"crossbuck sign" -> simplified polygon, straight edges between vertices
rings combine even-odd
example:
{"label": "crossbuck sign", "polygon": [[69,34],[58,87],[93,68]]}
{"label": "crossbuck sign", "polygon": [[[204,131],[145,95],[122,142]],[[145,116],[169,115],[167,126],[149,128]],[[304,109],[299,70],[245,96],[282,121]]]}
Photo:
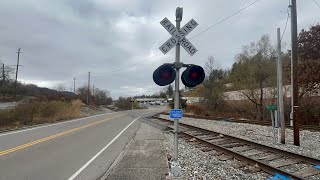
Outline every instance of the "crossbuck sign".
{"label": "crossbuck sign", "polygon": [[192,19],[184,26],[179,30],[166,18],[165,18],[159,23],[173,36],[165,42],[159,49],[161,50],[163,54],[165,54],[171,50],[175,45],[179,43],[192,57],[197,51],[197,49],[184,37],[188,34],[196,27],[198,26],[198,23],[193,19]]}

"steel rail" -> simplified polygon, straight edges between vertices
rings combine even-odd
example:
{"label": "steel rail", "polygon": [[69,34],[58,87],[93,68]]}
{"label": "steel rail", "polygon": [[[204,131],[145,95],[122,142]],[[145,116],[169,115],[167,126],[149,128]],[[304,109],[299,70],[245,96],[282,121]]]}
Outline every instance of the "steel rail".
{"label": "steel rail", "polygon": [[[307,163],[313,165],[320,165],[320,160],[306,156],[301,155],[282,150],[254,142],[252,141],[246,140],[225,134],[217,132],[212,131],[198,127],[189,125],[188,124],[180,123],[181,127],[187,128],[191,131],[197,131],[203,133],[202,135],[210,135],[214,134],[215,136],[222,135],[226,140],[230,140],[236,142],[243,143],[241,144],[246,145],[256,148],[254,149],[259,149],[279,155],[282,155],[278,158],[285,156],[299,161],[296,163],[302,162]],[[304,178],[272,166],[265,163],[259,160],[254,159],[231,150],[227,148],[220,145],[214,144],[214,143],[196,136],[181,129],[179,133],[189,137],[194,138],[198,141],[210,146],[219,151],[224,152],[234,157],[239,160],[246,162],[252,165],[256,165],[264,171],[271,174],[279,173],[294,179],[304,179]],[[172,124],[172,122],[166,119],[157,116],[153,116],[152,118],[160,120],[164,122]],[[167,128],[172,129],[172,127],[165,125]]]}
{"label": "steel rail", "polygon": [[[184,114],[184,117],[186,117],[200,119],[213,120],[220,121],[224,121],[236,123],[242,123],[253,124],[267,126],[271,126],[272,124],[271,122],[252,120],[247,119],[243,120],[233,118],[223,117],[204,116],[197,115],[185,114]],[[320,126],[308,125],[300,125],[299,127],[304,130],[316,131],[320,131]],[[292,127],[287,123],[286,122],[286,127],[292,129]],[[161,114],[168,115],[168,113],[167,113],[163,113]]]}

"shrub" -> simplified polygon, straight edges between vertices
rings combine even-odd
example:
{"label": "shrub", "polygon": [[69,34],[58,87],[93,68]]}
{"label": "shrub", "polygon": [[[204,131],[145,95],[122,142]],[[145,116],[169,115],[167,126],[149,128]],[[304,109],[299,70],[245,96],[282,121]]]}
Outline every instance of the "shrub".
{"label": "shrub", "polygon": [[187,106],[186,111],[187,112],[188,112],[195,115],[204,115],[208,114],[207,109],[204,105],[196,104],[191,104]]}
{"label": "shrub", "polygon": [[131,98],[119,97],[120,98],[116,101],[115,106],[122,110],[129,110],[133,108],[134,109],[143,109],[138,105],[140,104],[136,101],[132,102]]}
{"label": "shrub", "polygon": [[[187,105],[188,106],[185,99],[180,99],[179,102],[179,109],[187,109]],[[169,107],[172,109],[174,109],[174,100],[169,102]]]}

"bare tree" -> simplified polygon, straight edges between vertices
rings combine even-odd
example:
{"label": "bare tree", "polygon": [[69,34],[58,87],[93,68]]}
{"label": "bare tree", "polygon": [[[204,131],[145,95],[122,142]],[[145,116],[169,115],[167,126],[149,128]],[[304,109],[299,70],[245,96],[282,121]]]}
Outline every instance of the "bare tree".
{"label": "bare tree", "polygon": [[77,88],[76,93],[83,102],[86,102],[87,98],[88,91],[88,87],[87,89],[88,85],[86,84],[83,85]]}
{"label": "bare tree", "polygon": [[94,104],[99,105],[108,105],[112,103],[112,98],[110,97],[110,93],[108,91],[102,90],[98,88],[95,88],[94,91],[94,96],[93,100]]}
{"label": "bare tree", "polygon": [[57,84],[57,85],[54,89],[59,92],[66,91],[66,87],[62,84],[61,83]]}
{"label": "bare tree", "polygon": [[[94,94],[90,94],[90,98],[89,96],[90,103],[92,103],[98,105],[108,105],[112,103],[112,98],[110,97],[110,93],[108,91],[97,88],[94,89]],[[84,102],[86,102],[87,99],[88,89],[86,84],[83,85],[79,87],[78,88],[76,92],[80,99]]]}
{"label": "bare tree", "polygon": [[207,101],[210,110],[214,111],[218,109],[218,107],[222,107],[222,105],[224,102],[224,98],[223,94],[225,90],[224,86],[224,82],[223,79],[225,75],[225,71],[223,69],[219,69],[218,66],[215,61],[213,56],[209,56],[211,57],[208,57],[208,60],[205,65],[205,68],[207,76],[203,84],[202,93],[202,94]]}
{"label": "bare tree", "polygon": [[12,80],[12,76],[14,72],[14,68],[13,68],[9,66],[5,66],[1,64],[2,66],[1,65],[0,80],[0,91],[3,96],[8,93],[13,92],[13,91],[12,87],[13,88],[11,84],[13,79]]}
{"label": "bare tree", "polygon": [[271,44],[270,39],[268,35],[263,35],[259,41],[250,43],[250,45],[244,46],[242,52],[236,56],[236,62],[233,66],[231,73],[233,83],[236,88],[255,105],[258,110],[258,115],[260,118],[260,120],[264,120],[265,112],[264,95],[265,97],[264,90],[265,87],[271,87],[276,85],[276,67],[275,60],[276,56],[275,49]]}

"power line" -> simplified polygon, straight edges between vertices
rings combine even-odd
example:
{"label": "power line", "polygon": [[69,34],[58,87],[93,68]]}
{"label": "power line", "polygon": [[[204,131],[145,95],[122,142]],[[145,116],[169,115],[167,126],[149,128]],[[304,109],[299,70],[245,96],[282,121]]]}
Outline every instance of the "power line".
{"label": "power line", "polygon": [[[287,17],[285,26],[281,37],[281,42],[283,38],[287,27],[288,21],[290,17],[289,10],[289,9],[288,7],[286,13],[287,11]],[[290,5],[289,4],[289,6],[290,6]]]}
{"label": "power line", "polygon": [[111,73],[118,72],[119,71],[130,68],[137,65],[145,62],[155,57],[160,55],[162,53],[158,53],[158,54],[153,55],[146,59],[133,64],[126,67],[122,68],[112,71],[109,72]]}
{"label": "power line", "polygon": [[96,75],[100,75],[109,73],[113,73],[124,70],[125,69],[127,69],[137,65],[145,62],[155,57],[160,55],[162,53],[158,53],[156,54],[155,54],[146,59],[143,60],[130,65],[122,68],[107,72],[101,73],[95,73]]}
{"label": "power line", "polygon": [[[238,14],[248,8],[262,0],[255,0],[255,1],[249,4],[232,14],[223,19],[211,26],[200,32],[193,36],[188,39],[190,39],[194,38],[207,31],[224,22],[234,16]],[[153,55],[148,58],[138,62],[122,68],[115,70],[103,73],[94,73],[97,75],[101,75],[105,74],[118,72],[123,70],[128,69],[135,66],[139,64],[141,64],[152,59],[153,58],[160,55],[162,53],[158,53],[158,54]]]}
{"label": "power line", "polygon": [[[227,20],[243,11],[244,10],[262,0],[255,0],[255,1],[249,4],[232,14],[221,20],[213,25],[202,31],[198,33],[190,38],[189,39],[195,38],[197,36],[211,29]],[[145,62],[155,57],[160,55],[162,53],[158,53],[146,59],[133,64],[116,70],[104,73],[98,73],[96,74],[101,74],[112,73],[124,70]]]}
{"label": "power line", "polygon": [[320,9],[320,5],[314,0],[313,1]]}
{"label": "power line", "polygon": [[216,23],[215,24],[200,32],[188,39],[191,39],[207,31],[220,24],[234,16],[238,14],[244,10],[255,4],[260,1],[262,0],[257,0],[253,2],[242,8],[236,12],[230,15]]}

